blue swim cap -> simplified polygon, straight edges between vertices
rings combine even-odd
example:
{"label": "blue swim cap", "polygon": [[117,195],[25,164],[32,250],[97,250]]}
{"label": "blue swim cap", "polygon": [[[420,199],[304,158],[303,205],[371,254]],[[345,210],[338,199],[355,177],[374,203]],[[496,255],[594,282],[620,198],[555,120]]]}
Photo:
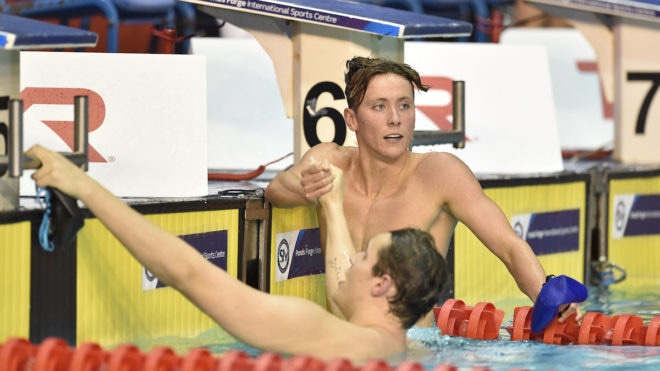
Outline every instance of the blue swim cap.
{"label": "blue swim cap", "polygon": [[544,284],[537,298],[532,311],[531,328],[532,333],[536,333],[546,328],[553,320],[557,316],[559,307],[564,304],[584,302],[588,295],[587,288],[579,282],[565,275],[561,275],[551,279]]}

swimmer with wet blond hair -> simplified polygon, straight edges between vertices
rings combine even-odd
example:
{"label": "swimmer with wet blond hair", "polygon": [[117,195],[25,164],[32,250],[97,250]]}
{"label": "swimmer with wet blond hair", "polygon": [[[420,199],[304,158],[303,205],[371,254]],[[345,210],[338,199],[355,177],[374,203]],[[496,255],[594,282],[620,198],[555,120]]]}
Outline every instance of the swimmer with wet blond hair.
{"label": "swimmer with wet blond hair", "polygon": [[[499,206],[485,194],[479,182],[468,166],[455,155],[445,152],[416,153],[411,151],[415,127],[415,90],[425,91],[429,88],[421,82],[420,74],[409,65],[381,58],[354,57],[346,62],[345,81],[345,93],[348,106],[344,110],[344,119],[348,128],[356,134],[357,146],[344,146],[331,142],[321,143],[307,150],[297,164],[275,176],[266,189],[266,199],[274,206],[284,208],[316,205],[319,198],[333,189],[335,173],[330,165],[340,168],[345,179],[344,190],[344,211],[354,245],[359,249],[380,233],[410,227],[426,231],[432,236],[441,255],[446,257],[455,226],[461,221],[506,267],[522,292],[535,302],[547,276],[539,260],[527,242],[517,235]],[[561,311],[560,322],[577,312],[580,318],[579,305],[573,302]],[[421,325],[434,325],[433,317],[430,311]],[[327,233],[320,222],[321,236]],[[319,220],[323,219],[323,213],[319,212]]]}

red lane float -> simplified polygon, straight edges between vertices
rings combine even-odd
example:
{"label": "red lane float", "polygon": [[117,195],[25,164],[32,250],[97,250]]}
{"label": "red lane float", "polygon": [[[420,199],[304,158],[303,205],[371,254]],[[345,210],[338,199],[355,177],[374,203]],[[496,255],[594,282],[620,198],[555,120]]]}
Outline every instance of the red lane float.
{"label": "red lane float", "polygon": [[194,348],[189,351],[187,355],[182,359],[180,371],[215,371],[216,361],[211,352],[206,349],[202,348]]}
{"label": "red lane float", "polygon": [[504,316],[504,312],[495,308],[492,303],[481,302],[473,307],[467,306],[463,301],[455,299],[449,299],[440,307],[435,307],[434,311],[437,326],[443,335],[457,336],[485,340],[492,340],[499,337],[499,330]]}
{"label": "red lane float", "polygon": [[110,355],[108,359],[108,366],[107,371],[128,371],[141,370],[143,367],[144,356],[136,346],[129,344],[122,344],[117,347]]}
{"label": "red lane float", "polygon": [[[2,371],[99,371],[163,371],[167,370],[190,371],[368,371],[423,371],[423,366],[414,362],[406,361],[393,368],[383,360],[371,360],[358,367],[345,359],[334,359],[327,362],[314,357],[304,356],[283,357],[277,353],[265,352],[253,359],[242,351],[231,350],[218,357],[213,356],[207,349],[199,348],[193,349],[183,356],[177,355],[171,348],[159,346],[144,354],[135,345],[123,344],[109,351],[92,342],[83,343],[76,348],[69,347],[63,339],[47,338],[37,346],[22,338],[8,338],[0,347],[0,364]],[[574,314],[561,323],[556,318],[543,330],[533,334],[531,330],[532,306],[515,307],[512,325],[506,327],[512,341],[537,341],[549,344],[564,345],[572,344],[625,346],[632,345],[660,346],[660,316],[653,317],[646,326],[640,316],[626,314],[609,317],[601,313],[587,312],[579,324]],[[433,308],[437,326],[442,334],[482,340],[498,339],[504,313],[491,303],[481,302],[472,307],[457,299],[449,299],[440,307]],[[456,370],[456,366],[444,364],[436,366],[435,371]]]}
{"label": "red lane float", "polygon": [[287,369],[291,371],[323,371],[325,368],[325,363],[321,360],[313,357],[301,355],[297,355],[290,358],[287,362]]}
{"label": "red lane float", "polygon": [[71,358],[69,368],[73,370],[88,371],[94,371],[102,369],[107,361],[107,354],[97,343],[85,342],[77,347]]}
{"label": "red lane float", "polygon": [[260,354],[256,359],[251,370],[256,371],[268,371],[281,370],[284,362],[282,356],[276,353],[270,352],[266,352]]}
{"label": "red lane float", "polygon": [[180,358],[176,355],[172,349],[167,347],[161,346],[157,346],[150,351],[147,355],[145,359],[144,365],[144,369],[149,370],[177,370],[180,362]]}
{"label": "red lane float", "polygon": [[[528,306],[514,308],[513,325],[505,328],[508,332],[512,341],[520,341],[529,340],[558,345],[580,344],[585,345],[612,345],[616,346],[635,345],[660,346],[660,317],[653,317],[645,327],[642,317],[626,314],[609,317],[601,313],[587,312],[583,317],[581,323],[577,322],[575,314],[560,323],[557,317],[543,330],[533,334],[531,328],[531,323],[533,307]],[[491,303],[479,303],[474,307],[466,306],[463,301],[455,299],[449,299],[440,307],[434,307],[434,313],[438,329],[445,335],[485,340],[491,340],[499,337],[499,330],[504,312],[496,309]]]}
{"label": "red lane float", "polygon": [[35,348],[30,342],[25,339],[19,338],[9,338],[0,348],[0,365],[6,366],[8,370],[23,370],[28,368],[28,364],[34,360]]}
{"label": "red lane float", "polygon": [[360,370],[365,371],[387,371],[391,370],[390,366],[384,361],[380,360],[372,360],[368,361],[362,366]]}
{"label": "red lane float", "polygon": [[550,323],[543,332],[543,342],[547,344],[563,345],[567,345],[575,342],[578,337],[580,326],[576,320],[576,314],[571,315],[573,316],[568,317],[565,321],[560,323],[557,319]]}
{"label": "red lane float", "polygon": [[326,363],[324,371],[354,371],[356,370],[351,363],[351,362],[345,359],[339,359],[339,358],[331,360]]}
{"label": "red lane float", "polygon": [[424,371],[424,367],[422,366],[418,363],[410,361],[405,361],[396,367],[396,371]]}
{"label": "red lane float", "polygon": [[533,308],[529,305],[524,307],[518,307],[514,308],[514,317],[513,322],[514,326],[509,326],[505,328],[509,333],[512,341],[520,341],[527,340],[542,341],[543,338],[532,333],[531,328],[531,312]]}
{"label": "red lane float", "polygon": [[645,337],[645,341],[644,345],[649,346],[660,346],[660,333],[659,329],[660,325],[660,316],[652,318],[647,328]]}
{"label": "red lane float", "polygon": [[480,302],[475,305],[468,319],[468,324],[467,337],[475,339],[493,340],[499,337],[499,332],[504,315],[504,311],[496,309],[492,303]]}
{"label": "red lane float", "polygon": [[49,371],[66,370],[68,365],[69,365],[72,351],[64,340],[57,338],[48,338],[38,347],[35,358],[33,369],[35,371]]}
{"label": "red lane float", "polygon": [[613,345],[643,345],[646,328],[645,328],[641,317],[633,315],[619,315],[612,317],[612,323],[611,338],[606,335],[606,343]]}
{"label": "red lane float", "polygon": [[[96,343],[86,342],[75,348],[69,347],[63,339],[55,338],[47,338],[39,345],[34,345],[24,338],[8,338],[0,347],[0,371],[186,371],[425,371],[424,367],[418,363],[407,360],[393,367],[383,360],[370,360],[359,366],[354,366],[349,360],[337,358],[326,362],[318,358],[300,355],[285,358],[275,352],[262,352],[258,357],[252,358],[242,351],[231,350],[218,357],[213,356],[207,349],[199,348],[193,349],[183,356],[179,356],[170,348],[163,346],[157,346],[147,353],[142,352],[133,344],[121,344],[113,350],[105,350]],[[433,371],[457,371],[455,366],[444,364],[437,366]],[[488,368],[474,368],[471,370],[488,370]],[[483,306],[485,311],[489,306]]]}
{"label": "red lane float", "polygon": [[595,312],[588,312],[583,316],[582,323],[578,337],[577,343],[584,345],[597,345],[604,344],[609,331],[611,328],[611,320],[608,316]]}

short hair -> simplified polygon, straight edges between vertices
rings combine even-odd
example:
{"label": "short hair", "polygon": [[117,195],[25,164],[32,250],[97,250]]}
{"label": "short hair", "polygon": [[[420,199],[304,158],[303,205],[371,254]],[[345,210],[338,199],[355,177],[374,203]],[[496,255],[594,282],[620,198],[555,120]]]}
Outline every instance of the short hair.
{"label": "short hair", "polygon": [[356,109],[362,102],[364,98],[368,84],[375,75],[391,73],[399,75],[407,79],[411,84],[411,90],[413,85],[419,90],[424,91],[428,90],[429,86],[422,84],[421,79],[418,72],[407,64],[402,63],[380,58],[354,57],[346,62],[345,83],[345,93],[349,109]]}
{"label": "short hair", "polygon": [[377,277],[387,273],[392,277],[397,289],[396,295],[389,299],[390,311],[400,319],[404,330],[412,327],[420,318],[431,310],[439,302],[445,284],[448,278],[447,265],[445,259],[437,250],[434,239],[429,233],[419,229],[407,228],[391,232],[391,245],[387,248],[379,249],[378,260],[372,269],[372,273]]}

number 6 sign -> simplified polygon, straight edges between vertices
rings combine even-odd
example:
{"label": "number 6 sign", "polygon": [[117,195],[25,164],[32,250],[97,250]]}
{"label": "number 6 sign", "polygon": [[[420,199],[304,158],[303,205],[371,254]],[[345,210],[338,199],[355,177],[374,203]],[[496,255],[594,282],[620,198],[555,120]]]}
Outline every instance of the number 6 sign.
{"label": "number 6 sign", "polygon": [[394,60],[403,61],[403,40],[388,37],[382,38],[364,33],[357,33],[346,30],[325,27],[308,23],[298,24],[300,34],[294,42],[295,47],[305,52],[299,54],[298,61],[294,66],[293,78],[294,94],[293,106],[295,131],[294,136],[294,161],[298,161],[307,150],[318,143],[331,141],[343,145],[356,145],[354,134],[348,130],[343,118],[343,111],[346,105],[343,89],[345,67],[346,61],[357,55],[367,55],[384,57]]}

